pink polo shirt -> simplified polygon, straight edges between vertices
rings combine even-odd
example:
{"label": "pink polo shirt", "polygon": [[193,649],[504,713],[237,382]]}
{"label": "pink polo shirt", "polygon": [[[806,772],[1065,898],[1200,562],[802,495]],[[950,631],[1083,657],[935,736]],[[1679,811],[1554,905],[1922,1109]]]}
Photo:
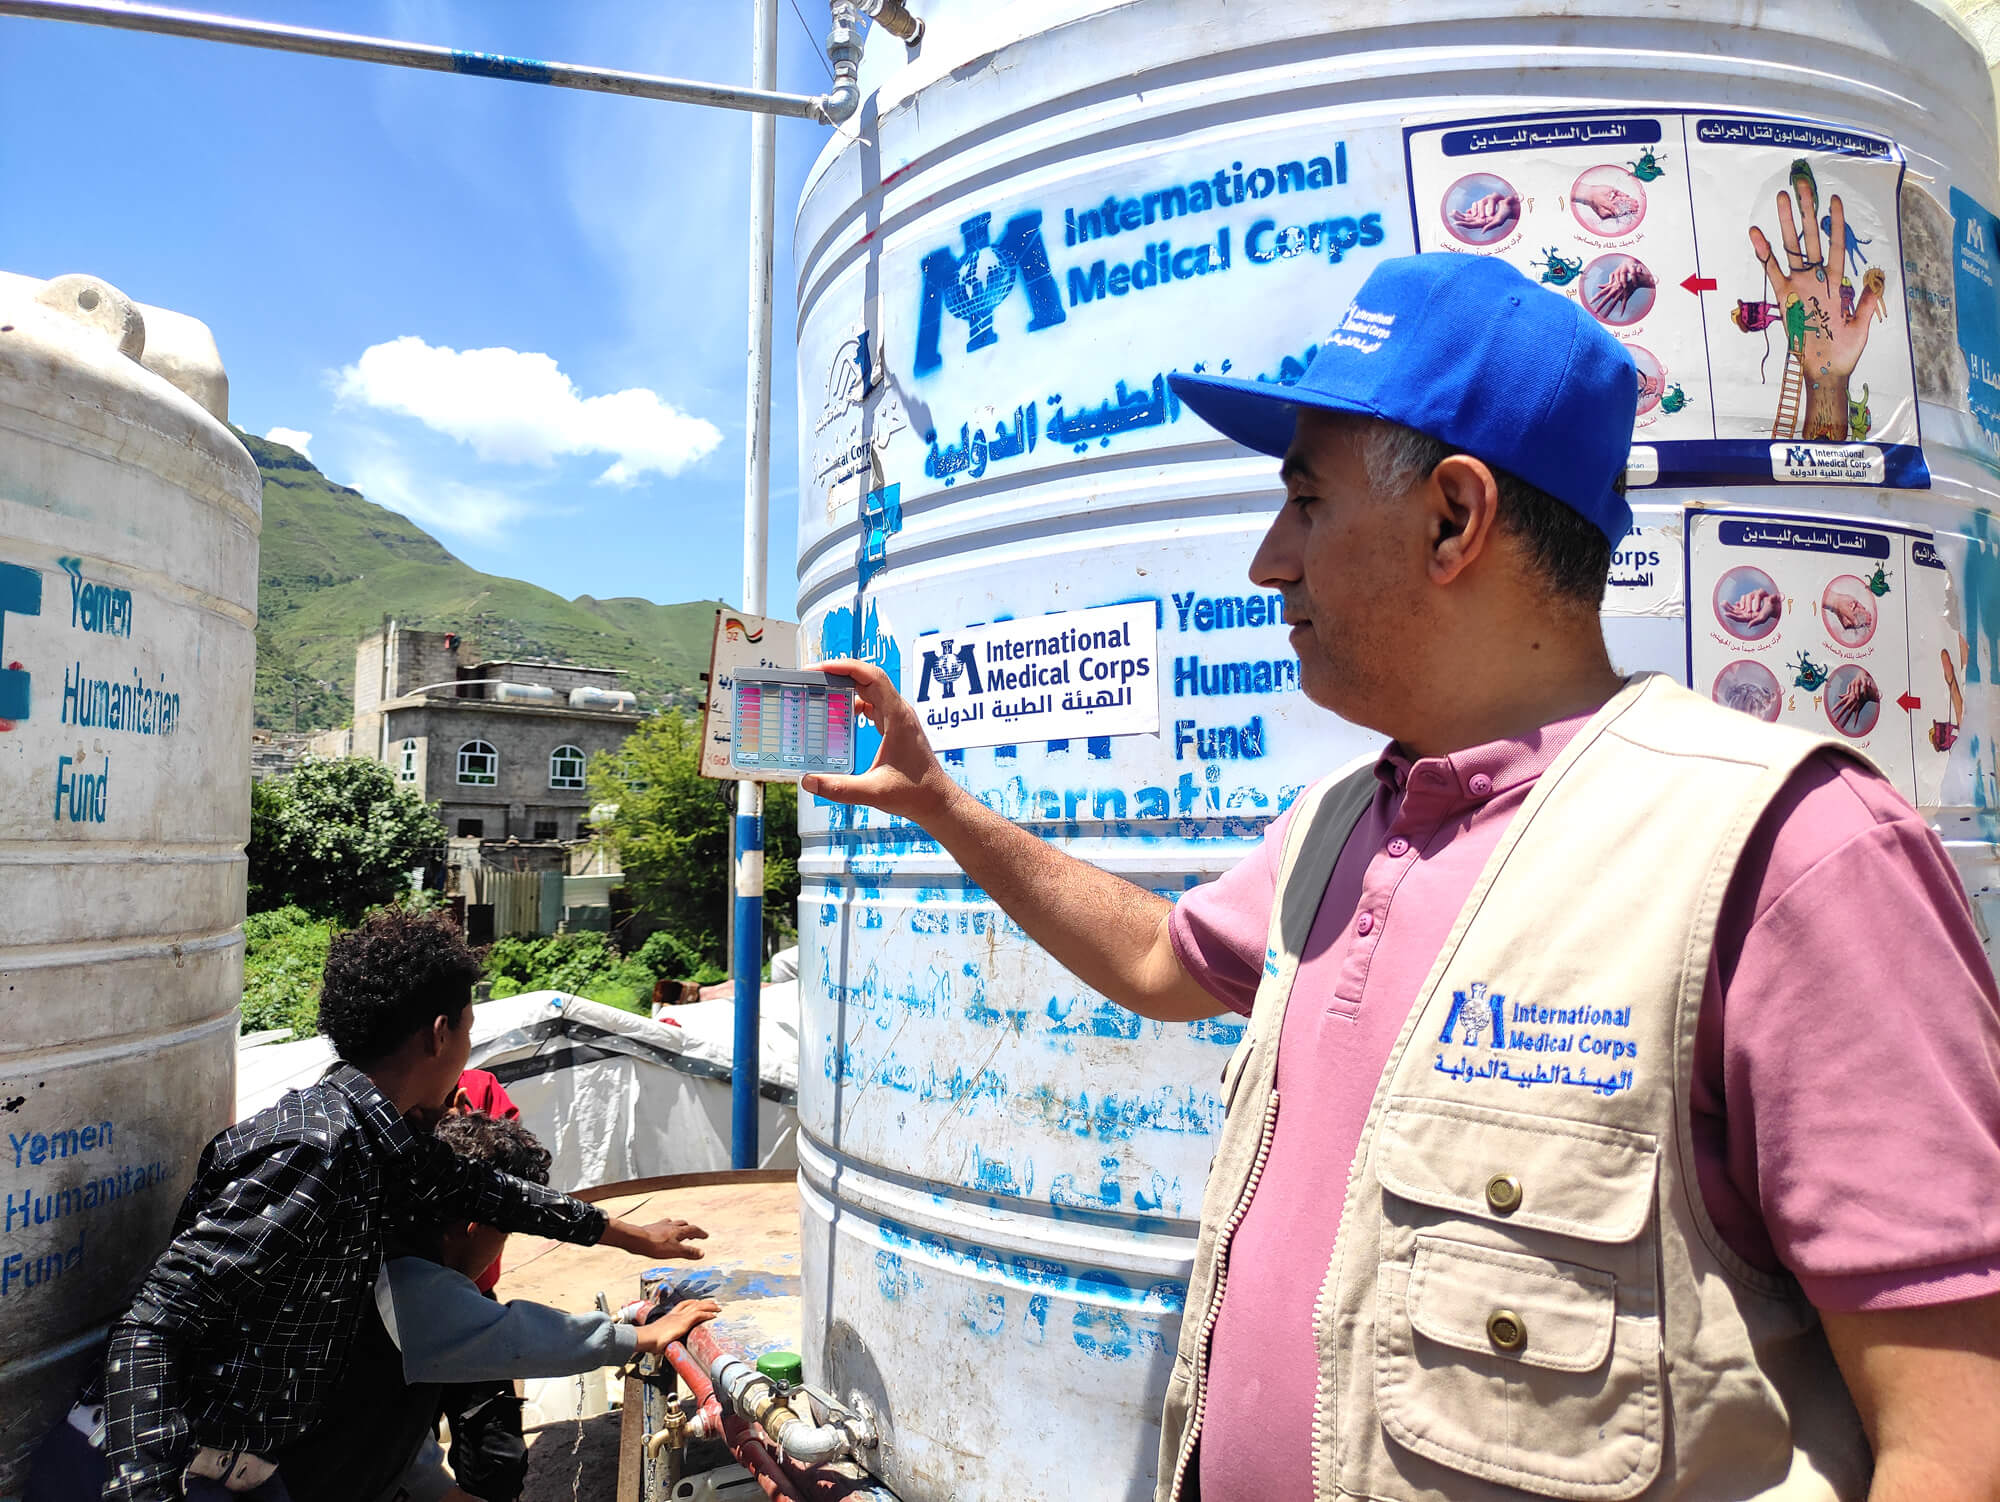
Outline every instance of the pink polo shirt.
{"label": "pink polo shirt", "polygon": [[[1953,1302],[2000,1291],[2000,1004],[1960,883],[1937,837],[1884,781],[1825,755],[1805,764],[1768,811],[1743,856],[1722,913],[1698,1029],[1691,1096],[1698,1182],[1708,1211],[1730,1246],[1755,1267],[1791,1270],[1818,1308],[1849,1311]],[[1276,1075],[1281,1104],[1261,1183],[1232,1243],[1227,1291],[1212,1340],[1199,1473],[1204,1502],[1280,1502],[1311,1497],[1315,1303],[1329,1264],[1354,1148],[1394,1042],[1473,884],[1534,783],[1589,717],[1577,717],[1528,736],[1412,763],[1391,748],[1378,767],[1378,794],[1344,846],[1311,931],[1283,1026]],[[1287,816],[1274,822],[1258,852],[1177,903],[1169,931],[1182,965],[1223,1004],[1247,1015],[1258,987]],[[1644,882],[1645,872],[1612,872],[1602,878]]]}

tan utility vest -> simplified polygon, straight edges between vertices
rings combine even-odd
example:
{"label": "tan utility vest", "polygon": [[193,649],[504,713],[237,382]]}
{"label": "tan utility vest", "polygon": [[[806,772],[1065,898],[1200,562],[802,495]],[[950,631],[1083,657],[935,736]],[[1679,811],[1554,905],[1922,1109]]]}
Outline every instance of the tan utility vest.
{"label": "tan utility vest", "polygon": [[[1634,680],[1590,721],[1537,783],[1472,890],[1390,1055],[1356,1151],[1335,1248],[1316,1307],[1315,1499],[1431,1499],[1861,1499],[1872,1467],[1859,1421],[1812,1310],[1793,1279],[1757,1272],[1730,1251],[1706,1213],[1695,1176],[1689,1105],[1694,1039],[1718,914],[1743,847],[1774,794],[1823,741],[1713,705],[1660,676]],[[1284,1012],[1307,937],[1342,845],[1376,792],[1370,766],[1323,782],[1300,800],[1283,854],[1262,982],[1246,1037],[1224,1072],[1227,1119],[1210,1176],[1180,1345],[1165,1402],[1159,1501],[1194,1499],[1208,1346],[1227,1280],[1228,1242],[1253,1197],[1280,1106],[1274,1083]]]}

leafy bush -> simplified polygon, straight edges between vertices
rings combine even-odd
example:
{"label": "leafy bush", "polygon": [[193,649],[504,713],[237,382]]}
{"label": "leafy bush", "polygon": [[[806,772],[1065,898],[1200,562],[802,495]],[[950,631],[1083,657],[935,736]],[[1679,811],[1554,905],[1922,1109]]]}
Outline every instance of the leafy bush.
{"label": "leafy bush", "polygon": [[316,1033],[320,985],[334,924],[317,918],[295,905],[249,915],[244,924],[246,942],[241,1031],[245,1033],[289,1027],[301,1038]]}
{"label": "leafy bush", "polygon": [[368,910],[392,901],[408,889],[408,872],[445,841],[444,829],[433,812],[413,790],[398,785],[388,767],[358,757],[329,761],[307,761],[290,775],[252,784],[251,837],[248,844],[250,910],[260,912],[298,905],[313,915],[355,922]]}
{"label": "leafy bush", "polygon": [[544,989],[565,992],[641,1014],[647,1014],[656,979],[696,979],[705,984],[723,977],[712,967],[690,959],[692,947],[666,933],[655,934],[635,955],[623,956],[605,934],[597,932],[576,932],[536,938],[513,937],[497,940],[488,951],[486,965],[494,999]]}

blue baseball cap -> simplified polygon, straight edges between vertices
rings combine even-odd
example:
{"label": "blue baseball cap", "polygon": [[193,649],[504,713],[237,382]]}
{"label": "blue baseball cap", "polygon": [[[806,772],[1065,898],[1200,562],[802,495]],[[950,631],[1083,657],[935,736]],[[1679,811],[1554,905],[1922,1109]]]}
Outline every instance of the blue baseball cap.
{"label": "blue baseball cap", "polygon": [[1194,412],[1231,439],[1260,452],[1281,457],[1289,446],[1299,410],[1351,413],[1407,426],[1504,470],[1566,504],[1600,529],[1615,548],[1634,522],[1618,484],[1628,462],[1637,404],[1637,369],[1622,345],[1579,303],[1539,285],[1497,257],[1430,253],[1385,260],[1369,276],[1296,384],[1174,374],[1171,387]]}

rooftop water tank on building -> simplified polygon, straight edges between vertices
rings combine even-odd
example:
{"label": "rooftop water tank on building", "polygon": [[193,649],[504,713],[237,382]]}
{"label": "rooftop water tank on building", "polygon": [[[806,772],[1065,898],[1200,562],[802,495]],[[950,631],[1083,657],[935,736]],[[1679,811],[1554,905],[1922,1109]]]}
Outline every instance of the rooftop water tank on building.
{"label": "rooftop water tank on building", "polygon": [[545,706],[553,706],[561,702],[556,690],[546,685],[535,685],[501,682],[494,687],[492,697],[496,702]]}
{"label": "rooftop water tank on building", "polygon": [[[1491,0],[1361,4],[928,0],[920,49],[870,35],[861,110],[818,160],[798,208],[801,639],[809,655],[863,655],[898,678],[965,786],[1040,836],[1169,895],[1240,861],[1301,787],[1378,742],[1302,699],[1278,597],[1249,585],[1245,566],[1281,495],[1274,462],[1233,447],[1179,406],[1165,380],[1175,370],[1295,381],[1324,339],[1387,337],[1350,298],[1380,260],[1422,249],[1505,257],[1545,286],[1584,300],[1629,348],[1644,387],[1629,482],[1640,525],[1616,558],[1605,628],[1622,667],[1665,670],[1741,710],[1850,737],[1938,821],[1989,929],[1994,928],[2000,651],[2000,389],[1994,100],[1983,58],[1942,0],[1582,0],[1556,8]],[[909,825],[803,802],[801,1134],[808,1376],[878,1411],[883,1477],[911,1501],[1147,1497],[1204,1178],[1223,1111],[1217,1081],[1241,1022],[1159,1026],[1109,1005],[1048,960]],[[1776,246],[1796,216],[1799,273],[1766,277],[1752,232]]]}
{"label": "rooftop water tank on building", "polygon": [[231,1119],[241,977],[260,492],[256,465],[226,426],[227,384],[207,330],[193,320],[142,307],[99,279],[70,275],[47,282],[0,276],[0,888],[6,895],[0,950],[0,1130],[0,1497],[17,1493],[30,1449],[62,1414],[101,1334],[163,1243],[202,1146]]}
{"label": "rooftop water tank on building", "polygon": [[630,713],[638,711],[636,694],[626,690],[611,690],[587,686],[571,688],[568,698],[570,707],[580,709]]}

